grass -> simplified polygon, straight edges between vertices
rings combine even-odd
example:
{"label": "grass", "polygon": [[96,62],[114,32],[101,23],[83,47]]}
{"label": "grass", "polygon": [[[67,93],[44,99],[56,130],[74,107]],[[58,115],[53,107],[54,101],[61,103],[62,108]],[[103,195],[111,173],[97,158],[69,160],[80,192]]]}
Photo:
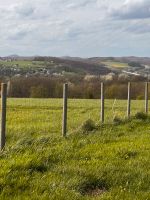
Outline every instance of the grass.
{"label": "grass", "polygon": [[111,67],[116,68],[122,68],[120,69],[125,68],[129,67],[130,66],[126,63],[116,62],[109,61],[105,61],[107,62],[101,62],[104,64]]}
{"label": "grass", "polygon": [[34,62],[25,60],[22,60],[18,61],[7,61],[9,62],[4,61],[0,61],[0,65],[2,65],[6,67],[11,67],[23,69],[26,68],[37,68],[42,67],[45,63],[46,62],[38,61]]}
{"label": "grass", "polygon": [[[33,69],[42,67],[47,65],[48,64],[49,66],[53,66],[55,65],[48,62],[40,61],[33,61],[23,60],[19,60],[17,61],[7,61],[9,62],[4,61],[0,61],[0,65],[7,67],[13,67],[22,69],[26,68],[24,69],[28,68],[26,69],[30,68],[34,68]],[[104,64],[111,67],[116,68],[125,68],[129,67],[127,63],[116,62],[110,61],[104,61],[106,62],[101,62]]]}
{"label": "grass", "polygon": [[[128,122],[116,124],[111,124],[100,126],[99,121],[100,104],[99,100],[69,100],[68,119],[68,137],[65,139],[61,137],[62,99],[56,99],[44,100],[36,99],[8,99],[7,130],[7,144],[5,150],[0,153],[0,199],[20,199],[65,200],[96,200],[100,199],[105,200],[146,200],[150,199],[150,153],[150,126],[149,120],[140,120],[140,118],[134,119]],[[106,101],[106,122],[110,123],[115,115],[120,118],[124,118],[126,111],[126,101],[117,101],[112,112],[113,99]],[[85,134],[80,127],[87,119],[92,119],[97,125],[95,129]],[[144,101],[132,101],[132,114],[144,110]]]}

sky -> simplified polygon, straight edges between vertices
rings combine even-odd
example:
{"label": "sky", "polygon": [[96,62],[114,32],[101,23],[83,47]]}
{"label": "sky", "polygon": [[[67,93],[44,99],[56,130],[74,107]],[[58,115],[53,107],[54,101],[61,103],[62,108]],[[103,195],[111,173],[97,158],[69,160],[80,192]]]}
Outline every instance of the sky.
{"label": "sky", "polygon": [[86,57],[109,56],[150,56],[150,0],[0,0],[0,56],[15,54],[27,56],[37,55],[46,56],[73,56]]}

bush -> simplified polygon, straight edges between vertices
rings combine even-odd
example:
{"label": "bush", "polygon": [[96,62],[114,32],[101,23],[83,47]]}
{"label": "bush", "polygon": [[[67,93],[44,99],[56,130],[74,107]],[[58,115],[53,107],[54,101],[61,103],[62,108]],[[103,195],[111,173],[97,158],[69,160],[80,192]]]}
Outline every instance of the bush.
{"label": "bush", "polygon": [[96,129],[95,123],[90,119],[89,119],[83,123],[81,127],[82,132],[85,133],[92,131],[95,129]]}
{"label": "bush", "polygon": [[143,100],[144,98],[144,96],[143,95],[139,95],[139,97],[138,95],[136,99],[139,100]]}
{"label": "bush", "polygon": [[117,117],[114,117],[113,121],[115,124],[119,124],[123,122],[122,121],[121,118]]}
{"label": "bush", "polygon": [[48,89],[42,86],[38,86],[34,87],[31,87],[30,93],[30,97],[33,98],[48,98],[49,94],[48,93]]}
{"label": "bush", "polygon": [[135,117],[136,119],[145,120],[149,117],[148,116],[147,114],[142,112],[139,112],[135,114]]}

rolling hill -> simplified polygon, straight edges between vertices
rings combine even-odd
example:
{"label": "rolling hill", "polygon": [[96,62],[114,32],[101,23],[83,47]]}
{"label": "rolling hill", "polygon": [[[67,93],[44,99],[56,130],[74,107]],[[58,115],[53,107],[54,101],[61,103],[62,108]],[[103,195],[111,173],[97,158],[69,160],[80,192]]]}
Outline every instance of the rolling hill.
{"label": "rolling hill", "polygon": [[0,76],[29,75],[43,75],[47,76],[54,75],[59,75],[63,76],[67,74],[86,75],[106,75],[109,73],[114,72],[119,74],[125,71],[138,74],[143,76],[149,72],[150,64],[150,58],[146,57],[132,57],[134,56],[128,57],[93,57],[89,58],[71,57],[68,56],[64,57],[42,57],[40,56],[26,57],[15,55],[4,57],[0,57]]}

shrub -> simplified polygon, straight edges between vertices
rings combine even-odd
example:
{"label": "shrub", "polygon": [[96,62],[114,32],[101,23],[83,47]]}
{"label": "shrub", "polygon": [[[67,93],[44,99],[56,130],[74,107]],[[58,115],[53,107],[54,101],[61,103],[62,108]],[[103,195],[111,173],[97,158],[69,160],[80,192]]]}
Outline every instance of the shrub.
{"label": "shrub", "polygon": [[136,99],[139,100],[143,100],[144,98],[144,96],[142,95],[138,95]]}
{"label": "shrub", "polygon": [[95,123],[90,119],[87,120],[82,124],[81,129],[83,133],[86,133],[94,130],[95,129],[96,129]]}
{"label": "shrub", "polygon": [[118,124],[122,123],[122,119],[118,117],[114,117],[113,122],[115,123],[113,124]]}
{"label": "shrub", "polygon": [[142,112],[139,112],[135,114],[135,117],[136,119],[145,120],[148,118],[147,114]]}
{"label": "shrub", "polygon": [[37,86],[35,87],[31,87],[30,93],[30,97],[33,98],[47,98],[49,96],[48,93],[48,89],[42,86]]}

